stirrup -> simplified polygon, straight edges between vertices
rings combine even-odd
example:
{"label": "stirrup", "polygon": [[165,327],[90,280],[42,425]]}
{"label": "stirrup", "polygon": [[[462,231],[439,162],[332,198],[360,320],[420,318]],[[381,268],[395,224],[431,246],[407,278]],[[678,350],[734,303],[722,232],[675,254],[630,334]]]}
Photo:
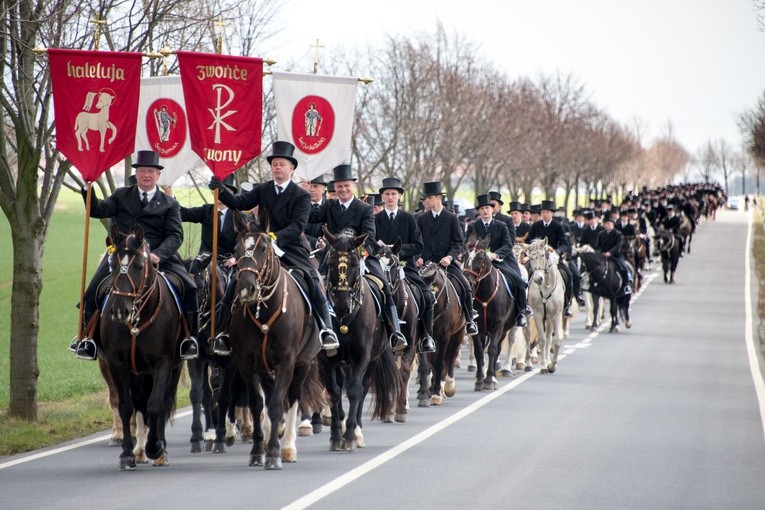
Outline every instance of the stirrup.
{"label": "stirrup", "polygon": [[564,316],[568,318],[572,318],[573,317],[573,313],[570,306],[566,306],[564,309]]}
{"label": "stirrup", "polygon": [[232,352],[229,342],[229,337],[226,331],[220,331],[216,336],[216,338],[213,344],[213,353],[220,356],[230,356]]}
{"label": "stirrup", "polygon": [[98,349],[94,341],[90,340],[92,339],[84,338],[79,344],[76,351],[76,358],[84,360],[93,361],[97,359],[97,353]]}
{"label": "stirrup", "polygon": [[392,347],[394,353],[399,353],[407,347],[407,343],[405,338],[402,333],[398,332],[393,332],[388,339],[391,343]]}
{"label": "stirrup", "polygon": [[418,352],[423,353],[429,353],[436,352],[436,348],[435,343],[433,339],[430,335],[426,334],[420,341],[418,345]]}
{"label": "stirrup", "polygon": [[180,354],[180,358],[183,360],[188,360],[197,359],[199,352],[198,343],[195,337],[191,336],[184,339],[181,343],[179,348]]}
{"label": "stirrup", "polygon": [[76,353],[79,340],[77,335],[75,335],[71,341],[68,347],[69,350],[75,353]]}
{"label": "stirrup", "polygon": [[331,350],[338,349],[340,346],[338,338],[335,332],[331,329],[323,329],[319,332],[323,351],[324,350]]}
{"label": "stirrup", "polygon": [[477,325],[475,322],[471,321],[466,323],[466,332],[467,334],[472,336],[478,334],[478,330]]}
{"label": "stirrup", "polygon": [[629,284],[625,285],[625,286],[623,291],[624,295],[628,295],[632,293],[631,287]]}

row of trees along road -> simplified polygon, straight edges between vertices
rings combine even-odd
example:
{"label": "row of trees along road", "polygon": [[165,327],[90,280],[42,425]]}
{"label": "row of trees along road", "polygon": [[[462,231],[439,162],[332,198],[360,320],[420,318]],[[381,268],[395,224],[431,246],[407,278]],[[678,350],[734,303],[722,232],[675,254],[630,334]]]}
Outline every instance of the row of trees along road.
{"label": "row of trees along road", "polygon": [[[373,84],[359,87],[352,143],[353,165],[363,189],[376,189],[384,176],[396,176],[406,183],[405,205],[412,209],[424,181],[441,180],[450,200],[458,189],[507,189],[512,198],[529,200],[535,188],[550,198],[561,188],[567,200],[665,184],[686,170],[693,158],[675,139],[669,122],[660,137],[644,145],[639,121],[620,123],[594,102],[583,85],[572,76],[511,77],[480,57],[477,45],[436,25],[434,33],[389,37],[382,46],[322,56],[322,73],[374,77]],[[227,19],[225,53],[271,57],[268,42],[278,32],[279,1],[187,0],[136,3],[119,1],[91,2],[18,0],[3,3],[1,55],[3,71],[2,111],[4,132],[0,140],[0,205],[11,227],[14,267],[11,306],[10,415],[36,420],[37,347],[43,249],[51,215],[61,188],[77,189],[82,184],[74,168],[56,151],[50,85],[45,59],[34,55],[33,47],[93,48],[93,19],[110,20],[101,30],[100,50],[148,52],[163,47],[210,52],[216,51],[215,18]],[[270,83],[266,77],[264,111],[264,146],[276,138],[275,111]],[[258,181],[270,175],[263,157],[237,172],[237,181]],[[125,182],[127,171],[107,171],[95,185],[101,197]],[[145,76],[163,72],[163,61],[146,61]],[[279,69],[307,72],[307,68],[286,62]],[[173,58],[167,62],[171,75],[178,70]],[[203,174],[192,174],[201,184]],[[77,329],[72,311],[72,332]]]}

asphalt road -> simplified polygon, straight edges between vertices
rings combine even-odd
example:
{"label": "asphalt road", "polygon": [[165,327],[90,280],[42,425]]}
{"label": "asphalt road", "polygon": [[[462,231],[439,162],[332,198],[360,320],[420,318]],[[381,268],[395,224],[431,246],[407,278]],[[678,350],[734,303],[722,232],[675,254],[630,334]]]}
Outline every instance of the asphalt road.
{"label": "asphalt road", "polygon": [[474,392],[472,375],[463,368],[457,370],[457,395],[438,407],[411,409],[407,424],[365,423],[366,447],[353,454],[328,452],[328,432],[298,440],[298,461],[277,472],[247,466],[250,445],[237,443],[225,455],[188,454],[189,417],[183,413],[167,431],[171,466],[160,468],[143,465],[133,472],[118,472],[119,449],[107,447],[104,433],[60,446],[0,460],[0,508],[252,508],[257,506],[300,508],[453,508],[482,506],[487,508],[588,509],[765,509],[765,394],[762,359],[754,341],[749,297],[756,297],[756,281],[749,282],[747,213],[723,211],[717,221],[700,225],[691,253],[681,260],[675,285],[666,285],[655,275],[632,304],[633,327],[617,334],[585,332],[583,313],[575,318],[556,374],[530,373],[502,380],[496,392]]}

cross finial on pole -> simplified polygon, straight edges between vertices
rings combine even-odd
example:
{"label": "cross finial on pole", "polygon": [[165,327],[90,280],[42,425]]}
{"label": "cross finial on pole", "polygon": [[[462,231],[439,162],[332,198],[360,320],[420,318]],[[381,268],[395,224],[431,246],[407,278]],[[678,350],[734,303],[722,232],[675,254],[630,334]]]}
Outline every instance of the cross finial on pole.
{"label": "cross finial on pole", "polygon": [[314,62],[313,73],[316,74],[318,73],[318,63],[319,49],[325,47],[324,45],[320,45],[319,43],[319,39],[316,39],[316,43],[310,46],[314,48]]}
{"label": "cross finial on pole", "polygon": [[215,23],[215,27],[218,29],[217,38],[216,50],[217,54],[222,54],[223,27],[228,26],[228,23],[223,21],[220,14],[218,19]]}
{"label": "cross finial on pole", "polygon": [[97,15],[95,19],[92,19],[88,22],[95,25],[94,44],[94,49],[97,50],[99,49],[100,38],[101,32],[101,25],[107,25],[107,20],[103,20]]}

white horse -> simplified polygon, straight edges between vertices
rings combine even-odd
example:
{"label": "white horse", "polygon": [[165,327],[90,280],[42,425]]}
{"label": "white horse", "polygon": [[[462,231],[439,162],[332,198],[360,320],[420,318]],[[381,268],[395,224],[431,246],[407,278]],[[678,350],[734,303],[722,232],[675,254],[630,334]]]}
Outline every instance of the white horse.
{"label": "white horse", "polygon": [[[110,107],[114,101],[115,95],[103,89],[97,93],[88,91],[83,109],[76,117],[74,129],[79,151],[83,151],[82,142],[85,144],[85,150],[90,150],[87,134],[87,130],[97,130],[100,134],[100,152],[105,152],[105,141],[107,128],[112,130],[112,136],[107,142],[111,144],[117,136],[117,131],[116,127],[109,119]],[[98,100],[95,107],[97,111],[95,114],[90,112],[94,98],[98,94]]]}
{"label": "white horse", "polygon": [[558,267],[558,256],[547,244],[546,239],[533,240],[527,250],[531,267],[531,275],[529,285],[529,304],[533,311],[539,340],[539,361],[542,373],[554,373],[557,367],[557,361],[563,336],[563,314],[565,297],[564,280]]}

